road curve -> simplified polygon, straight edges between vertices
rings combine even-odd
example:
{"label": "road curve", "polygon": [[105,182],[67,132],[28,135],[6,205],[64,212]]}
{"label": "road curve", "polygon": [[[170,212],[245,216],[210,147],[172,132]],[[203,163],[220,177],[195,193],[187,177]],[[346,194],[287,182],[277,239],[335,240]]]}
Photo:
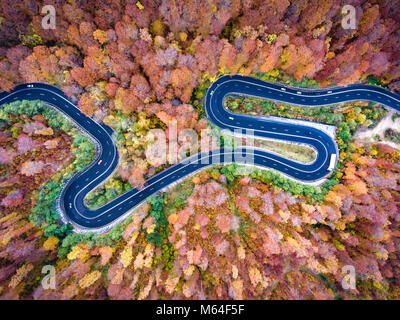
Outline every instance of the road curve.
{"label": "road curve", "polygon": [[[324,132],[308,126],[274,121],[267,118],[233,114],[224,108],[223,101],[228,94],[239,94],[253,96],[306,106],[317,106],[356,100],[365,100],[383,104],[400,111],[400,96],[379,87],[358,84],[349,86],[315,90],[301,89],[266,82],[250,77],[236,75],[221,77],[211,85],[207,92],[205,104],[206,114],[210,121],[222,129],[232,130],[245,129],[253,130],[253,135],[262,138],[271,138],[310,145],[317,151],[317,158],[310,164],[299,163],[261,150],[248,147],[241,147],[231,151],[220,149],[205,153],[196,154],[148,179],[141,190],[133,189],[125,193],[98,209],[92,210],[84,206],[84,199],[87,193],[97,186],[113,173],[118,164],[118,151],[111,138],[113,130],[102,123],[97,123],[85,115],[56,87],[41,83],[21,84],[9,93],[0,93],[0,105],[18,100],[41,100],[47,102],[68,116],[82,129],[98,142],[99,149],[98,156],[83,172],[75,174],[63,188],[60,199],[60,207],[64,216],[68,222],[75,226],[78,232],[102,232],[121,220],[135,207],[151,195],[192,173],[213,164],[233,162],[247,163],[243,155],[251,155],[250,159],[257,166],[272,168],[298,180],[306,182],[316,181],[325,177],[330,173],[328,169],[331,155],[337,153],[335,142]],[[99,166],[99,160],[103,160]]]}

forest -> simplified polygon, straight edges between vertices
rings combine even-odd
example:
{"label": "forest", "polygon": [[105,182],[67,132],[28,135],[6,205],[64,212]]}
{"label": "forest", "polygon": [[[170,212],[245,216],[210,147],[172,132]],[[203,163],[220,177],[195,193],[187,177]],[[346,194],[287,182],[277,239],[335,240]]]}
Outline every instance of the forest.
{"label": "forest", "polygon": [[[229,97],[226,106],[235,112],[293,118],[337,125],[336,140],[340,149],[339,163],[333,175],[321,186],[309,186],[287,179],[275,172],[232,165],[212,167],[186,179],[166,192],[149,198],[124,221],[105,234],[74,234],[72,226],[61,224],[54,204],[64,182],[75,172],[83,170],[95,158],[94,144],[67,119],[41,101],[17,101],[0,108],[0,299],[400,299],[399,249],[400,151],[384,141],[399,143],[399,131],[386,129],[383,141],[359,141],[356,134],[360,129],[373,129],[389,112],[380,105],[359,101],[311,109],[244,97]],[[335,86],[361,82],[400,92],[400,2],[386,0],[352,1],[357,17],[356,29],[343,29],[341,9],[347,3],[339,0],[283,0],[279,1],[247,0],[174,1],[162,0],[76,0],[55,2],[56,24],[54,29],[43,29],[41,9],[49,1],[27,0],[5,0],[0,3],[0,90],[9,91],[20,83],[44,82],[58,86],[88,116],[113,128],[120,159],[118,170],[109,180],[88,195],[85,203],[92,208],[99,207],[131,188],[140,188],[149,177],[164,169],[165,164],[150,164],[145,155],[150,130],[156,128],[168,133],[170,123],[176,120],[178,133],[184,129],[213,130],[204,115],[204,97],[209,84],[223,74],[251,75],[269,81],[310,88]],[[56,285],[54,289],[44,289],[42,268],[47,265],[55,267]],[[356,271],[356,288],[345,289],[343,267],[351,265]]]}

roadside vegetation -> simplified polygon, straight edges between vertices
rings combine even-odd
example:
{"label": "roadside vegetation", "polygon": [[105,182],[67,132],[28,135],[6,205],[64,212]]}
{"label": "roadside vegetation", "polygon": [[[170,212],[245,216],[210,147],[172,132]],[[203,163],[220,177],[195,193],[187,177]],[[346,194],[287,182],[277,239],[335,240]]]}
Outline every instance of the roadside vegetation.
{"label": "roadside vegetation", "polygon": [[387,140],[397,144],[400,145],[400,133],[399,131],[388,128],[384,133],[384,138]]}
{"label": "roadside vegetation", "polygon": [[[318,82],[312,79],[305,77],[299,82],[295,80],[293,76],[281,70],[275,68],[267,72],[263,73],[255,73],[250,75],[265,81],[271,82],[275,82],[292,86],[296,87],[311,88],[318,88],[320,87]],[[198,113],[200,118],[205,117],[205,113],[204,100],[208,89],[212,82],[225,73],[219,72],[216,76],[212,77],[205,75],[202,78],[199,85],[194,89],[191,99],[191,103],[196,109]]]}
{"label": "roadside vegetation", "polygon": [[255,139],[254,144],[256,147],[260,147],[266,151],[270,151],[278,154],[289,159],[305,163],[313,162],[316,158],[316,154],[315,150],[311,148],[304,145],[293,144],[289,143],[271,140],[265,140]]}
{"label": "roadside vegetation", "polygon": [[378,121],[387,113],[386,108],[376,103],[368,102],[354,102],[344,103],[327,106],[310,107],[304,106],[292,105],[285,103],[272,101],[253,97],[241,96],[228,96],[225,101],[225,106],[233,112],[258,116],[262,115],[267,116],[274,116],[286,118],[304,120],[334,125],[342,122],[346,122],[351,130],[355,130],[357,127],[362,126],[369,128],[375,126]]}
{"label": "roadside vegetation", "polygon": [[[33,160],[24,162],[19,170],[19,174],[32,177],[36,180],[51,167],[52,176],[45,175],[49,180],[41,180],[43,184],[32,194],[33,204],[29,218],[33,225],[43,227],[45,237],[57,236],[62,239],[71,232],[73,226],[62,224],[56,210],[56,200],[63,186],[71,175],[76,172],[83,171],[93,158],[95,147],[87,136],[79,132],[72,122],[59,112],[49,107],[46,103],[37,100],[33,101],[23,100],[4,105],[0,110],[0,119],[6,123],[12,135],[17,141],[14,145],[17,149],[13,162],[22,157],[31,156]],[[52,162],[55,156],[49,155],[47,159],[40,160],[39,153],[41,148],[50,152],[68,152],[71,148],[72,154],[65,157],[66,165],[61,165]],[[35,141],[41,136],[50,137],[57,137],[41,144]],[[4,154],[12,154],[10,149],[2,149]],[[63,161],[60,155],[54,160]],[[62,143],[65,139],[70,145]],[[11,172],[5,172],[6,177]]]}
{"label": "roadside vegetation", "polygon": [[85,198],[85,204],[88,208],[92,209],[96,209],[106,204],[120,195],[132,189],[132,186],[126,181],[120,178],[116,177],[114,173],[114,177],[110,177],[105,183],[89,192]]}
{"label": "roadside vegetation", "polygon": [[255,73],[253,76],[265,81],[272,82],[276,82],[290,86],[302,88],[320,88],[320,83],[314,79],[310,79],[304,76],[299,82],[292,75],[277,68],[275,68],[267,72],[261,73]]}
{"label": "roadside vegetation", "polygon": [[[305,107],[286,104],[258,98],[242,96],[229,96],[225,101],[226,108],[234,112],[252,115],[276,116],[286,118],[304,120],[334,125],[337,127],[336,138],[340,153],[339,158],[339,165],[349,159],[354,148],[351,141],[357,130],[362,127],[369,128],[373,127],[387,114],[387,110],[381,105],[369,102],[359,102],[343,103],[331,106],[311,107]],[[276,149],[276,152],[285,155],[285,150]],[[298,149],[298,145],[293,145],[293,149]]]}

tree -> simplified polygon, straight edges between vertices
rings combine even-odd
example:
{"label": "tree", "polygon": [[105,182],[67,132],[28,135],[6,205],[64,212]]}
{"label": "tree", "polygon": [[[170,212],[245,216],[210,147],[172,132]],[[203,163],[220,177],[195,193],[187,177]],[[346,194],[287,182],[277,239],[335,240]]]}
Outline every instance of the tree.
{"label": "tree", "polygon": [[24,201],[23,195],[23,191],[21,190],[16,190],[6,195],[8,196],[6,196],[1,202],[2,207],[3,206],[10,207],[16,207],[21,205]]}
{"label": "tree", "polygon": [[94,102],[92,97],[89,95],[83,95],[79,101],[78,104],[79,110],[80,108],[82,112],[88,116],[91,117],[96,109],[96,106]]}

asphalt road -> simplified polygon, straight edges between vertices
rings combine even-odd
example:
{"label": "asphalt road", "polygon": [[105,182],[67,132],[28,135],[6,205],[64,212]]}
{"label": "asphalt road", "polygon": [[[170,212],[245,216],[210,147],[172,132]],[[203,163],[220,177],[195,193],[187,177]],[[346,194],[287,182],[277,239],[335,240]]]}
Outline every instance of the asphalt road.
{"label": "asphalt road", "polygon": [[[255,117],[231,113],[223,107],[223,99],[230,94],[242,94],[307,106],[318,106],[354,100],[363,100],[377,102],[400,111],[400,96],[379,87],[363,85],[354,85],[323,90],[310,90],[287,87],[282,85],[269,83],[250,77],[236,75],[221,77],[211,85],[207,92],[205,106],[208,119],[222,129],[230,130],[247,129],[253,130],[254,137],[279,139],[285,141],[308,144],[317,150],[317,159],[311,164],[299,163],[261,150],[248,147],[239,147],[232,152],[220,149],[191,156],[183,162],[172,166],[147,180],[142,190],[132,189],[97,210],[91,210],[84,206],[85,195],[97,186],[113,173],[118,164],[118,151],[111,138],[113,130],[106,125],[97,123],[82,113],[58,88],[42,83],[35,83],[19,85],[10,93],[0,93],[0,104],[8,103],[18,100],[40,100],[48,102],[72,119],[98,142],[100,149],[99,155],[86,170],[73,176],[62,190],[60,202],[61,209],[69,222],[80,231],[89,231],[100,232],[121,219],[136,206],[147,198],[176,181],[196,171],[213,164],[234,162],[245,163],[249,160],[243,155],[250,155],[250,163],[261,167],[272,168],[300,181],[310,182],[322,179],[331,173],[328,169],[332,155],[337,153],[335,144],[331,137],[319,130],[308,126],[278,122],[262,117]],[[99,160],[103,160],[99,166]]]}

